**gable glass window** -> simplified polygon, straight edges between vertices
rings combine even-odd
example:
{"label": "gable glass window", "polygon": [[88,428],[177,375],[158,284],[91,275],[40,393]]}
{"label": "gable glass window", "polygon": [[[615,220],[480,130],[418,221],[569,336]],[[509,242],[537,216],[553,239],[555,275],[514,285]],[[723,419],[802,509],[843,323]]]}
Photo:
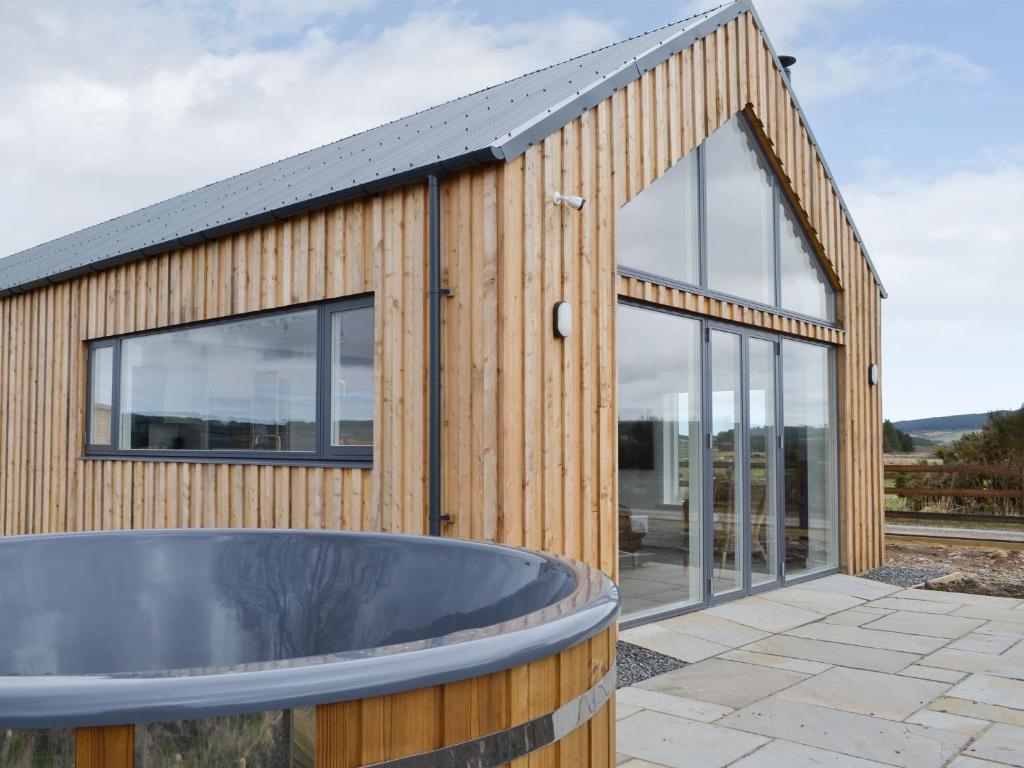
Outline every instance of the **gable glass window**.
{"label": "gable glass window", "polygon": [[699,228],[698,205],[699,189],[697,154],[690,153],[672,167],[637,199],[623,206],[616,219],[617,254],[620,262],[652,275],[662,275],[684,283],[697,283],[699,279]]}
{"label": "gable glass window", "polygon": [[835,294],[814,250],[796,218],[745,117],[740,114],[723,125],[619,211],[616,220],[617,259],[621,272],[718,296],[735,299],[816,321],[835,322]]}
{"label": "gable glass window", "polygon": [[707,287],[712,290],[770,305],[775,304],[775,279],[773,233],[773,181],[771,172],[761,157],[754,138],[737,118],[725,124],[704,142],[707,212]]}
{"label": "gable glass window", "polygon": [[90,350],[89,435],[87,451],[127,455],[220,458],[370,459],[373,435],[374,368],[374,312],[371,298],[352,299],[94,342]]}
{"label": "gable glass window", "polygon": [[789,205],[780,200],[778,204],[779,238],[779,258],[781,297],[781,307],[792,312],[831,321],[835,320],[835,297],[827,278],[818,262],[817,256],[808,243]]}

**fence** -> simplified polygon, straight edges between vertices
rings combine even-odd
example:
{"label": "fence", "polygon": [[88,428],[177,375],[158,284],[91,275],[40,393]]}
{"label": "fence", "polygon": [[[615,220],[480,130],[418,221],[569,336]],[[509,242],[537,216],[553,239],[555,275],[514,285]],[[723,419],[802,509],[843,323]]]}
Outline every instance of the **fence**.
{"label": "fence", "polygon": [[[903,509],[891,509],[886,505],[886,516],[918,520],[941,520],[951,522],[964,522],[1019,525],[1024,523],[1024,465],[982,465],[904,464],[888,463],[883,466],[886,481],[885,494],[907,500]],[[956,478],[969,478],[970,487],[959,487],[947,485],[921,485],[916,478],[899,478],[903,475],[911,476],[934,475]],[[925,499],[938,501],[932,509],[923,509]],[[961,506],[952,506],[952,500],[961,500]]]}

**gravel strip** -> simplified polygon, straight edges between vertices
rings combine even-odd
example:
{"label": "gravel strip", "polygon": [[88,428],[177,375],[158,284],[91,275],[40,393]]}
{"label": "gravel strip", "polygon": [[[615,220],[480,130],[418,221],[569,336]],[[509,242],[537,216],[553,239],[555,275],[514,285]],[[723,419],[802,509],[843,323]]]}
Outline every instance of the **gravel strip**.
{"label": "gravel strip", "polygon": [[685,662],[647,649],[627,642],[617,641],[617,688],[629,686],[658,675],[686,666]]}
{"label": "gravel strip", "polygon": [[892,566],[883,566],[871,570],[864,574],[866,578],[892,585],[908,588],[939,577],[947,575],[953,571],[945,570],[893,566]]}

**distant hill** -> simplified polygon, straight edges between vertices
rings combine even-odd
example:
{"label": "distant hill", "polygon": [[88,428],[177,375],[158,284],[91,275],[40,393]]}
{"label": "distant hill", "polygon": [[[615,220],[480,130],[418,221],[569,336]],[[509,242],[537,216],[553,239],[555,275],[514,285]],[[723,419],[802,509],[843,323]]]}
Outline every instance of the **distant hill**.
{"label": "distant hill", "polygon": [[978,431],[988,422],[989,413],[962,414],[892,422],[896,428],[913,436],[918,444],[923,445],[944,444],[955,440],[967,433]]}

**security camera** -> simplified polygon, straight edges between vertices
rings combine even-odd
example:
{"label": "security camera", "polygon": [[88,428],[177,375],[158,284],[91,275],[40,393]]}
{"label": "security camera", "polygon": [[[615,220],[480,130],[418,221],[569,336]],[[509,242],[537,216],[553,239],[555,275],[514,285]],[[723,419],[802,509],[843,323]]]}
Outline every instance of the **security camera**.
{"label": "security camera", "polygon": [[572,195],[568,195],[558,192],[554,192],[552,200],[553,204],[556,205],[565,204],[578,211],[583,209],[586,202],[586,199],[580,196]]}

